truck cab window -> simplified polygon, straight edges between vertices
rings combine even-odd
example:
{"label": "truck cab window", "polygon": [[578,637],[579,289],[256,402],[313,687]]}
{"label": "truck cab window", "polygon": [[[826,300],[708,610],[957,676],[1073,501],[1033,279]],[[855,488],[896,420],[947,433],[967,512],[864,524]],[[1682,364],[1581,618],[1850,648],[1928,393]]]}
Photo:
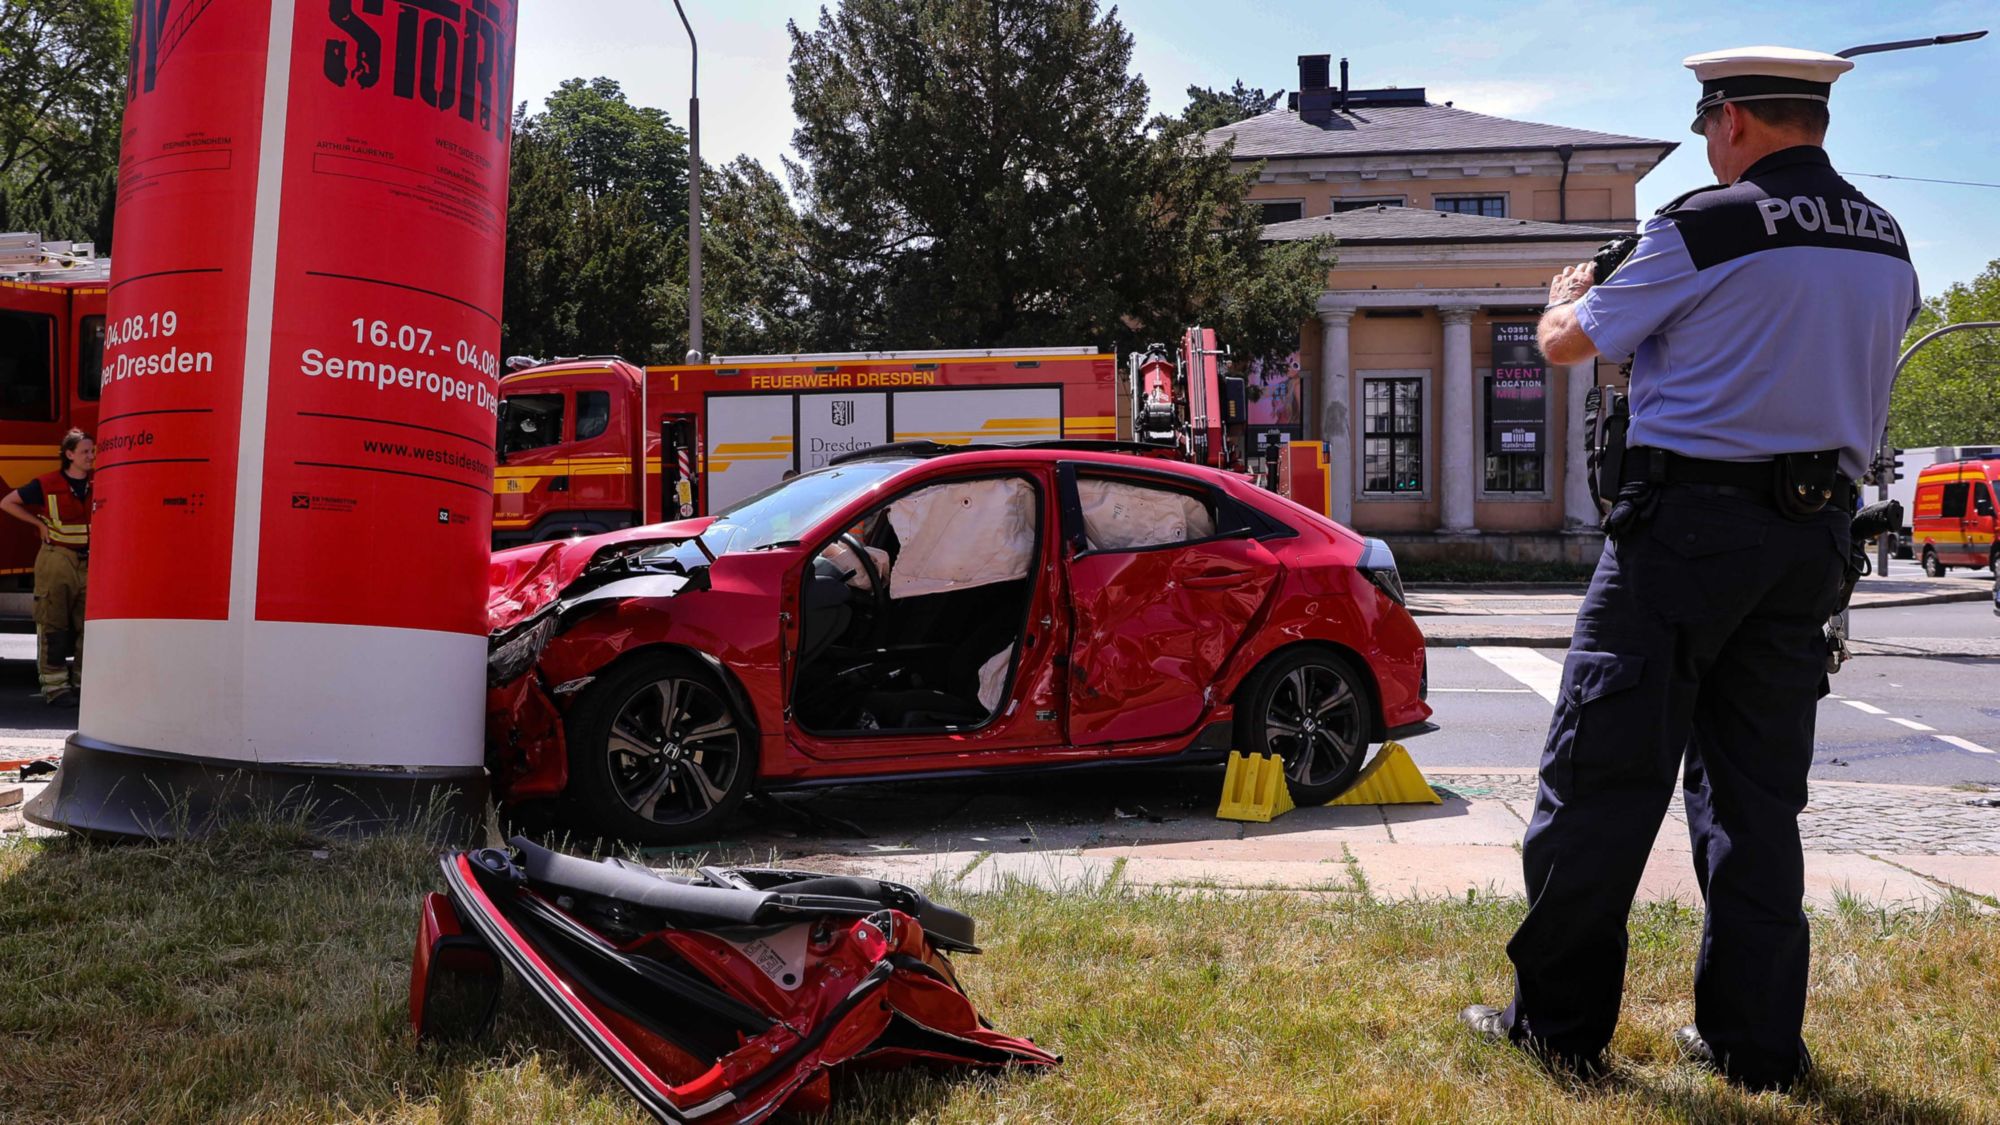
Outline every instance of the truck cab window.
{"label": "truck cab window", "polygon": [[0,313],[0,420],[49,420],[54,417],[51,380],[54,345],[54,318],[50,316],[8,311]]}
{"label": "truck cab window", "polygon": [[1958,519],[1965,516],[1968,493],[1968,485],[1964,482],[1945,483],[1942,493],[1940,515],[1946,518]]}
{"label": "truck cab window", "polygon": [[575,439],[582,440],[601,436],[608,427],[610,419],[610,393],[605,391],[579,391],[577,397]]}
{"label": "truck cab window", "polygon": [[1995,508],[1986,484],[1982,482],[1974,482],[1972,496],[1974,514],[1984,517],[1992,517],[1995,513]]}
{"label": "truck cab window", "polygon": [[92,315],[81,318],[78,330],[77,398],[84,401],[98,401],[101,394],[103,358],[105,342],[105,316]]}
{"label": "truck cab window", "polygon": [[505,428],[501,435],[501,451],[509,455],[558,444],[562,441],[564,403],[562,394],[522,394],[509,396],[506,400]]}

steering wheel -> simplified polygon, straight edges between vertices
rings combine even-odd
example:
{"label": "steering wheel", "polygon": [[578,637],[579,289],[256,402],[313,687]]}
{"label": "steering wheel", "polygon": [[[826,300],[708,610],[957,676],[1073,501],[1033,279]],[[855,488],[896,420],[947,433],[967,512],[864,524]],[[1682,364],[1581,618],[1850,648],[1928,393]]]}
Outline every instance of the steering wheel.
{"label": "steering wheel", "polygon": [[855,555],[869,582],[869,591],[871,595],[871,612],[879,617],[886,608],[887,591],[886,584],[871,555],[860,538],[849,531],[838,536],[838,541],[847,546]]}

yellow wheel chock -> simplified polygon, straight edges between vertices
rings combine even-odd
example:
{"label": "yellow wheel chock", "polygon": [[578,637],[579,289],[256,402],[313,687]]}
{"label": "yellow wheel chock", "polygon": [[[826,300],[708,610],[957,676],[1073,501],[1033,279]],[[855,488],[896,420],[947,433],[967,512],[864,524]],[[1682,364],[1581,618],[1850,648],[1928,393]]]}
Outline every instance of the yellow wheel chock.
{"label": "yellow wheel chock", "polygon": [[1404,747],[1393,741],[1384,744],[1381,750],[1348,790],[1327,804],[1333,805],[1432,804],[1441,804],[1442,800],[1426,781]]}
{"label": "yellow wheel chock", "polygon": [[1277,755],[1247,755],[1232,751],[1228,759],[1220,804],[1216,816],[1220,819],[1259,822],[1266,822],[1295,808],[1285,780],[1283,760]]}
{"label": "yellow wheel chock", "polygon": [[[1285,777],[1283,763],[1279,755],[1248,755],[1232,751],[1227,763],[1221,799],[1216,816],[1221,819],[1264,823],[1295,808]],[[1331,805],[1442,804],[1442,798],[1430,787],[1404,746],[1388,741],[1345,792],[1326,804]]]}

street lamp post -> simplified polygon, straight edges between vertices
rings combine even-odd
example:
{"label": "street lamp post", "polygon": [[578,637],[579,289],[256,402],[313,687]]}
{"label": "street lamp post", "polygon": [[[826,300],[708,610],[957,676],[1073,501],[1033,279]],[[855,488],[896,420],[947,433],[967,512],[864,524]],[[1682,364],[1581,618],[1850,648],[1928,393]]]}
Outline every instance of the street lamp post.
{"label": "street lamp post", "polygon": [[698,73],[698,48],[695,37],[680,0],[673,1],[690,41],[691,58],[690,67],[691,90],[689,107],[688,236],[689,270],[688,299],[689,327],[689,346],[686,358],[688,363],[700,363],[703,356],[702,321],[702,277]]}

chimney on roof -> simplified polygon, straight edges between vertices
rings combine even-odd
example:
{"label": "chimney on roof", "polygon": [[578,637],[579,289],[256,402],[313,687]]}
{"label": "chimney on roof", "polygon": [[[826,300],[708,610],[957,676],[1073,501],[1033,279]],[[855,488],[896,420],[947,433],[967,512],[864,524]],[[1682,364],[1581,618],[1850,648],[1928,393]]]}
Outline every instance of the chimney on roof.
{"label": "chimney on roof", "polygon": [[1349,60],[1344,57],[1340,61],[1340,79],[1338,105],[1342,110],[1346,108],[1349,89]]}
{"label": "chimney on roof", "polygon": [[1298,56],[1299,89],[1294,99],[1295,105],[1302,121],[1323,126],[1331,122],[1334,108],[1334,93],[1329,87],[1331,56],[1326,54]]}

